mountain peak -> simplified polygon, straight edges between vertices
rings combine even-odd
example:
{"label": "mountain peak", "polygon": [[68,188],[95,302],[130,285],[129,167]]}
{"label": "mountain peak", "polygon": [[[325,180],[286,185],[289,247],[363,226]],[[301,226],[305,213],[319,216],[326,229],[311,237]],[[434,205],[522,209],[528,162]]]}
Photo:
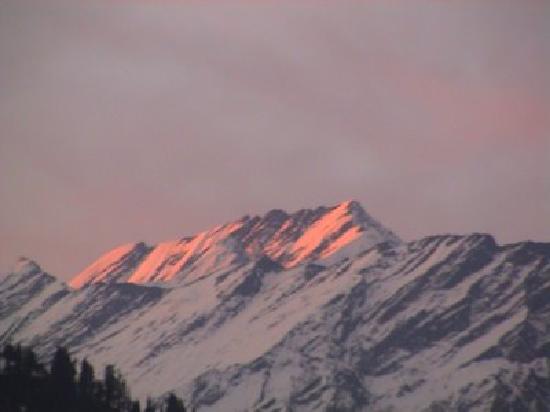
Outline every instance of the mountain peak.
{"label": "mountain peak", "polygon": [[350,210],[357,209],[364,210],[360,202],[354,199],[349,199],[341,202],[334,207],[339,207],[344,208]]}
{"label": "mountain peak", "polygon": [[352,254],[383,242],[400,243],[399,238],[371,217],[367,213],[357,200],[347,200],[332,207],[321,207],[309,212],[315,216],[311,223],[304,228],[296,239],[294,243],[290,245],[290,258],[279,253],[274,256],[287,267],[292,267],[306,261],[324,259],[339,252],[337,256],[345,256],[348,252]]}
{"label": "mountain peak", "polygon": [[14,263],[6,274],[1,276],[2,280],[14,283],[30,284],[37,283],[39,284],[53,282],[55,278],[43,270],[37,262],[25,256],[21,256]]}
{"label": "mountain peak", "polygon": [[123,245],[109,251],[85,269],[70,281],[69,285],[74,288],[79,288],[92,283],[104,282],[106,283],[127,281],[129,276],[133,273],[134,266],[145,257],[145,255],[152,249],[143,242],[137,242]]}
{"label": "mountain peak", "polygon": [[360,226],[368,222],[368,220],[372,220],[359,202],[355,200],[348,200],[338,204],[332,208],[334,210],[351,217],[354,224]]}
{"label": "mountain peak", "polygon": [[42,272],[42,269],[38,263],[33,260],[29,258],[24,256],[20,256],[17,260],[15,264],[12,269],[12,273],[22,274],[26,274],[37,273]]}

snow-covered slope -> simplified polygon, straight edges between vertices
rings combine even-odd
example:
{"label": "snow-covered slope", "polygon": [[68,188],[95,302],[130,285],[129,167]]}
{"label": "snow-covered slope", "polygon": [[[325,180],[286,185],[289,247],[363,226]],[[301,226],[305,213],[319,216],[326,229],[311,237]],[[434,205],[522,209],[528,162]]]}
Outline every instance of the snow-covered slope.
{"label": "snow-covered slope", "polygon": [[[321,305],[306,319],[297,323],[271,350],[247,363],[209,370],[185,388],[187,397],[202,410],[242,410],[244,405],[251,410],[275,409],[308,410],[381,410],[404,411],[437,410],[452,411],[489,410],[499,392],[496,387],[505,384],[514,389],[508,396],[521,393],[525,380],[534,374],[547,386],[549,374],[546,363],[549,354],[550,300],[550,245],[528,243],[498,248],[490,236],[474,235],[465,237],[447,236],[424,239],[399,248],[376,248],[350,264],[344,275],[350,283],[336,292],[329,301]],[[340,269],[324,270],[316,281],[331,284],[339,278]],[[548,407],[550,399],[547,389],[541,403]],[[526,408],[517,410],[545,410]]]}
{"label": "snow-covered slope", "polygon": [[0,284],[0,324],[3,337],[35,345],[45,356],[58,344],[66,344],[80,357],[86,356],[98,364],[114,362],[121,368],[137,396],[160,395],[174,389],[192,406],[205,411],[345,410],[390,411],[486,411],[496,404],[500,411],[513,404],[525,405],[523,410],[546,410],[550,397],[545,385],[550,384],[546,360],[550,354],[550,244],[528,242],[499,246],[491,236],[482,234],[433,236],[405,244],[369,217],[354,201],[333,207],[292,213],[273,211],[262,217],[246,218],[181,241],[137,250],[134,244],[101,259],[82,275],[79,289],[69,289],[26,261]]}
{"label": "snow-covered slope", "polygon": [[33,322],[35,318],[42,314],[69,293],[69,289],[54,277],[43,271],[37,263],[27,258],[21,257],[8,274],[0,275],[0,342],[4,341]]}

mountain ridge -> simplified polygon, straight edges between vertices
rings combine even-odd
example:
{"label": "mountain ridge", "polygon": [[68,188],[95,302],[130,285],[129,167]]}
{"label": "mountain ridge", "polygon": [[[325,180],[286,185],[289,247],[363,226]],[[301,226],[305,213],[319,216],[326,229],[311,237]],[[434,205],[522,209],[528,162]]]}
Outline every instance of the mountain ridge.
{"label": "mountain ridge", "polygon": [[[488,411],[498,404],[498,411],[544,411],[550,400],[547,388],[550,378],[550,243],[528,241],[500,246],[490,234],[436,235],[408,242],[382,236],[382,241],[352,242],[337,242],[343,233],[355,234],[351,201],[344,204],[349,214],[337,212],[339,206],[292,214],[275,210],[261,217],[248,217],[204,232],[198,239],[209,244],[214,256],[222,252],[212,271],[201,272],[200,258],[187,266],[177,280],[128,283],[131,275],[124,264],[105,265],[112,281],[101,280],[73,289],[24,262],[22,271],[0,279],[0,337],[33,345],[46,357],[60,343],[99,365],[114,362],[119,365],[138,396],[160,396],[172,390],[184,395],[190,406],[201,411],[291,411],[333,410],[370,411]],[[309,231],[315,230],[327,215],[332,217],[322,224],[330,243],[316,242],[320,247],[299,248],[301,238]],[[263,252],[282,239],[289,242],[270,256]],[[280,228],[290,221],[288,233]],[[305,258],[294,265],[296,256]],[[237,231],[235,238],[224,235]],[[185,245],[197,238],[186,238]],[[342,246],[333,252],[332,245]]]}
{"label": "mountain ridge", "polygon": [[[400,242],[398,237],[368,215],[358,202],[353,200],[340,203],[332,207],[321,207],[314,209],[303,209],[290,213],[277,209],[269,211],[263,216],[246,216],[199,233],[173,241],[162,242],[153,246],[146,245],[142,242],[120,246],[109,251],[68,282],[74,289],[99,281],[141,283],[181,281],[194,272],[200,271],[204,273],[216,271],[223,267],[227,270],[232,267],[237,267],[258,257],[265,255],[289,268],[310,260],[326,257],[353,243],[362,242],[361,248],[383,241]],[[226,262],[221,262],[223,256]]]}

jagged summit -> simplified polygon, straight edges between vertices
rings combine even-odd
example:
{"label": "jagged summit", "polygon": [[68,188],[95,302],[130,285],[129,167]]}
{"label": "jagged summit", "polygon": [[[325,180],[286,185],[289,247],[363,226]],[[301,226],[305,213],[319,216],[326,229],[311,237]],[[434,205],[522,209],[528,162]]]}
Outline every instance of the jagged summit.
{"label": "jagged summit", "polygon": [[28,276],[37,275],[41,274],[51,276],[44,272],[40,265],[35,261],[25,256],[20,256],[12,267],[8,275],[21,277]]}
{"label": "jagged summit", "polygon": [[115,282],[122,282],[127,281],[134,267],[152,248],[141,242],[129,244],[120,246],[108,252],[71,280],[69,284],[73,287],[78,288],[91,283],[104,282],[108,283]]}
{"label": "jagged summit", "polygon": [[155,246],[148,246],[143,243],[123,245],[108,252],[70,281],[72,287],[79,288],[92,283],[107,282],[149,283],[154,282],[186,282],[198,277],[217,272],[226,272],[266,256],[288,269],[305,262],[322,259],[338,254],[355,253],[382,242],[400,243],[399,238],[367,214],[358,201],[350,200],[331,207],[320,207],[313,209],[304,209],[291,213],[278,209],[271,210],[262,216],[248,216],[180,240],[163,242]]}
{"label": "jagged summit", "polygon": [[[9,272],[0,276],[0,342],[2,342],[5,334],[16,329],[26,322],[31,320],[33,316],[30,312],[22,316],[17,315],[18,310],[24,308],[32,297],[41,296],[46,299],[53,293],[65,290],[65,285],[53,276],[47,273],[32,259],[25,257],[19,257]],[[47,304],[43,301],[35,307],[37,313],[43,310],[50,304],[54,302],[56,298],[52,298]],[[8,316],[13,318],[7,322],[5,321]]]}

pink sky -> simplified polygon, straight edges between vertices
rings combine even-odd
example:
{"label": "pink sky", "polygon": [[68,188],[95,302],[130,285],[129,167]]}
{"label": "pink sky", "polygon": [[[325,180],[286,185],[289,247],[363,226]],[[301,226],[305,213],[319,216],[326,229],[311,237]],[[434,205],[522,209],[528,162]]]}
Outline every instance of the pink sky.
{"label": "pink sky", "polygon": [[21,254],[35,259],[48,270],[64,278],[71,277],[106,250],[123,243],[141,240],[152,242],[185,236],[246,214],[262,213],[271,208],[293,209],[335,204],[350,197],[361,201],[367,211],[407,240],[435,233],[483,231],[493,233],[499,241],[550,240],[550,5],[547,1],[402,1],[131,2],[98,2],[54,0],[6,0],[0,6],[0,266],[6,269]]}

